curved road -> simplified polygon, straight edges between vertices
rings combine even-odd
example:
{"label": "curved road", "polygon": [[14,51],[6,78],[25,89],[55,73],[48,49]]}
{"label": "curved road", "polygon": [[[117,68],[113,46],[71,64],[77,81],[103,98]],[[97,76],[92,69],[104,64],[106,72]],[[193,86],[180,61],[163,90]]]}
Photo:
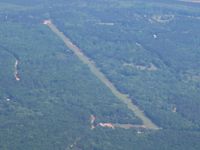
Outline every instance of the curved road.
{"label": "curved road", "polygon": [[18,72],[19,58],[17,55],[5,47],[1,45],[0,44],[0,48],[2,48],[2,49],[13,57],[15,58],[14,71],[14,76],[16,80],[16,81],[20,81],[19,73]]}

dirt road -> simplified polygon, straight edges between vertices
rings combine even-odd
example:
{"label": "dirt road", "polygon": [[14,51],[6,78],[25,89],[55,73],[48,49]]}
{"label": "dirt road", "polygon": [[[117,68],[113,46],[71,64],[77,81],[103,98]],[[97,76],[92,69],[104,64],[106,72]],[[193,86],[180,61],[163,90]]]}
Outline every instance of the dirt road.
{"label": "dirt road", "polygon": [[48,26],[65,44],[69,49],[73,51],[76,56],[84,63],[87,64],[91,71],[101,82],[105,84],[116,97],[124,103],[126,104],[129,109],[135,113],[135,115],[143,121],[143,125],[148,129],[153,129],[155,130],[160,129],[157,125],[152,122],[137,106],[133,104],[132,100],[125,94],[122,93],[116,89],[116,88],[107,78],[95,65],[81,50],[81,49],[76,46],[76,45],[72,43],[70,39],[65,36],[50,20],[44,22],[44,24]]}
{"label": "dirt road", "polygon": [[20,81],[20,79],[18,71],[19,60],[16,59],[14,67],[14,76],[16,80],[16,81]]}

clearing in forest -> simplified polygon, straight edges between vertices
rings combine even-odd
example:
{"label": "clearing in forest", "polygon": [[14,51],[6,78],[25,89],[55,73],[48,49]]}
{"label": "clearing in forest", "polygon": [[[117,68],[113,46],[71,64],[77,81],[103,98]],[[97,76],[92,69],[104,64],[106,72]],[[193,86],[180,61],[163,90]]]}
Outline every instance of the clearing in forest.
{"label": "clearing in forest", "polygon": [[140,110],[138,106],[134,105],[132,100],[130,99],[128,95],[122,93],[113,85],[111,81],[108,80],[106,76],[102,73],[88,57],[83,53],[81,49],[71,42],[71,40],[62,33],[50,20],[45,20],[43,24],[47,25],[65,44],[68,48],[72,50],[77,57],[85,64],[89,67],[91,72],[103,83],[108,87],[113,94],[115,96],[124,103],[125,103],[130,110],[134,112],[136,116],[142,120],[143,124],[143,126],[147,129],[153,129],[155,130],[160,129],[157,125],[152,122],[144,113],[142,110]]}

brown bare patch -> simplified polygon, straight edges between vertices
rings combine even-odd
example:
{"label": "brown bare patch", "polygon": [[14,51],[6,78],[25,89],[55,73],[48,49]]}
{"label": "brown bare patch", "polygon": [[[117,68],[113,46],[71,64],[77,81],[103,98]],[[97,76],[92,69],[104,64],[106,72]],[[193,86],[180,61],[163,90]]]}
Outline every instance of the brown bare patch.
{"label": "brown bare patch", "polygon": [[196,3],[200,3],[200,0],[178,0],[184,2]]}

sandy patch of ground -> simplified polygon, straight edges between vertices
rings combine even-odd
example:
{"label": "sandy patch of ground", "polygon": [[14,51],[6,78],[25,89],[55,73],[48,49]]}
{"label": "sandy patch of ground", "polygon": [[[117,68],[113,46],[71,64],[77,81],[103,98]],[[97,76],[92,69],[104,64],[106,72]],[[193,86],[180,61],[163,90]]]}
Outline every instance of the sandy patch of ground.
{"label": "sandy patch of ground", "polygon": [[154,15],[148,20],[152,23],[155,22],[160,23],[164,23],[162,24],[168,23],[174,20],[175,16],[173,15]]}
{"label": "sandy patch of ground", "polygon": [[19,61],[17,59],[14,66],[14,76],[16,80],[16,81],[20,81],[19,72],[18,74],[18,69]]}
{"label": "sandy patch of ground", "polygon": [[116,25],[114,23],[110,22],[101,22],[96,24],[101,25],[112,26]]}
{"label": "sandy patch of ground", "polygon": [[178,0],[184,2],[196,3],[200,3],[200,0]]}
{"label": "sandy patch of ground", "polygon": [[142,65],[138,65],[130,63],[124,63],[123,66],[127,67],[131,67],[131,68],[143,71],[156,71],[159,69],[152,63],[151,63],[147,66]]}

